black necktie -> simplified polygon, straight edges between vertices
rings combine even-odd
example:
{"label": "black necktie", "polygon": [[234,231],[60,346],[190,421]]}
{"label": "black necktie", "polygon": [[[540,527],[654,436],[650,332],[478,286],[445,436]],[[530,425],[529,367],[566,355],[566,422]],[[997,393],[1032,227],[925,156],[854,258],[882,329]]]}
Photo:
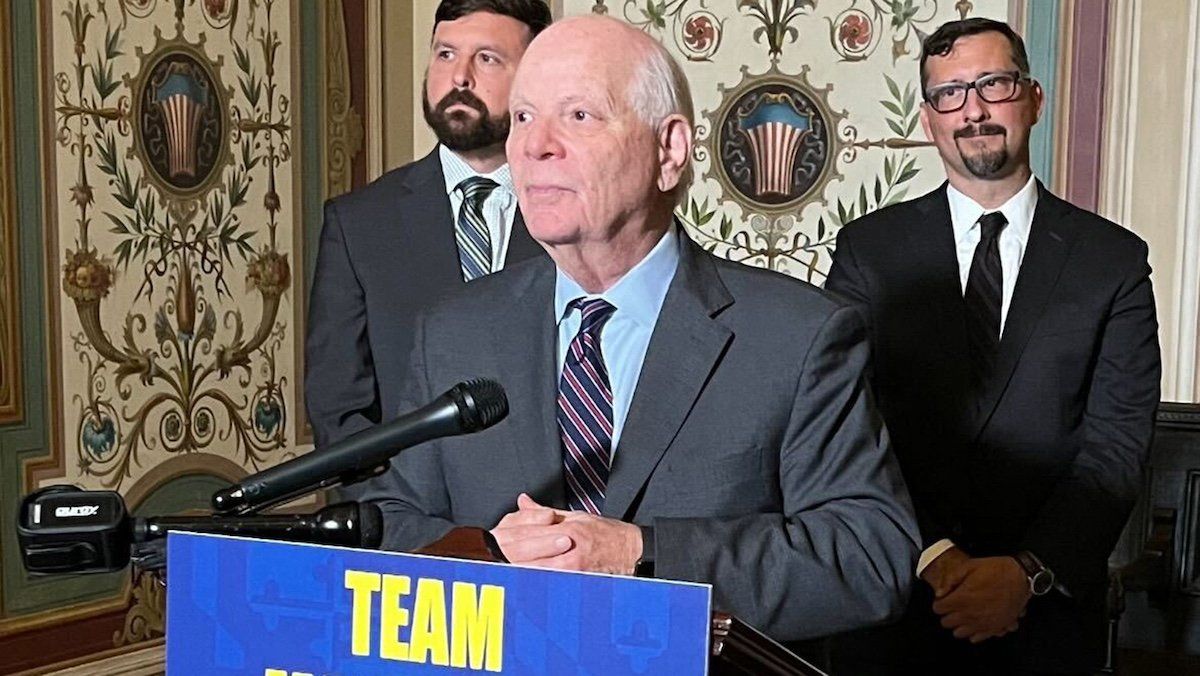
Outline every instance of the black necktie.
{"label": "black necktie", "polygon": [[981,229],[981,239],[974,252],[964,298],[966,310],[968,340],[977,378],[981,381],[990,374],[996,354],[1001,334],[1001,323],[1003,274],[999,252],[999,235],[1008,222],[1002,213],[994,212],[983,215],[978,221]]}

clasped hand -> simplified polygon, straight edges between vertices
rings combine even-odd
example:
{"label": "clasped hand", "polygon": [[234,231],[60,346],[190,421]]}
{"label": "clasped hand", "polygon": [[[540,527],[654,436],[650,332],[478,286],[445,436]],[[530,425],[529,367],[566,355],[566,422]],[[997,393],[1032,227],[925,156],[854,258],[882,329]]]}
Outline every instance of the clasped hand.
{"label": "clasped hand", "polygon": [[1025,574],[1015,559],[1006,556],[973,558],[957,548],[952,548],[941,555],[923,571],[922,578],[933,587],[935,598],[932,608],[940,617],[942,626],[952,631],[954,636],[975,643],[1015,631],[1032,595]]}
{"label": "clasped hand", "polygon": [[629,575],[634,571],[635,564],[642,554],[642,532],[636,525],[587,513],[554,509],[540,505],[523,492],[517,499],[517,510],[504,516],[491,532],[508,560],[513,563],[556,569]]}

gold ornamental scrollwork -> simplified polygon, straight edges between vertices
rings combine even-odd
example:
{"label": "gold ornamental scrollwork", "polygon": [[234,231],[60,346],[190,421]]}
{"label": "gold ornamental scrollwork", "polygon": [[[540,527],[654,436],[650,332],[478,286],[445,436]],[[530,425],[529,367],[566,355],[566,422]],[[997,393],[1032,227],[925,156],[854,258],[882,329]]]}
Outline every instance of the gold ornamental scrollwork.
{"label": "gold ornamental scrollwork", "polygon": [[[81,471],[116,489],[132,475],[143,448],[182,454],[209,448],[216,441],[229,441],[249,466],[260,467],[285,445],[287,376],[276,372],[276,355],[290,332],[278,318],[281,300],[291,281],[290,261],[276,238],[284,203],[277,191],[279,171],[291,158],[291,100],[280,87],[281,41],[274,25],[276,0],[254,2],[239,16],[237,0],[198,4],[173,2],[176,36],[166,40],[156,27],[150,49],[124,45],[137,36],[125,24],[152,18],[154,2],[122,5],[119,17],[85,0],[72,0],[60,14],[71,25],[75,64],[55,74],[56,140],[75,162],[76,178],[68,193],[76,214],[75,246],[63,254],[62,291],[75,305],[80,331],[69,338],[84,375],[84,387],[71,398],[76,407],[75,444]],[[202,12],[213,30],[228,28],[235,63],[210,57],[203,28],[194,40],[184,37],[188,12]],[[246,327],[234,270],[244,270],[245,290],[260,299],[257,326]],[[110,307],[117,283],[131,284],[133,303],[123,314]],[[138,67],[120,81],[112,78],[130,59],[135,54]],[[222,73],[236,77],[238,89],[223,85]]]}
{"label": "gold ornamental scrollwork", "polygon": [[350,78],[350,67],[347,49],[346,31],[341,0],[329,0],[323,4],[325,15],[325,59],[324,63],[326,120],[323,131],[325,144],[325,197],[330,198],[346,193],[352,188],[352,162],[362,149],[364,136],[362,117],[351,105]]}
{"label": "gold ornamental scrollwork", "polygon": [[122,629],[113,634],[113,645],[118,647],[144,641],[165,635],[165,608],[166,594],[164,581],[157,573],[149,571],[139,571],[132,590],[132,603],[126,613]]}

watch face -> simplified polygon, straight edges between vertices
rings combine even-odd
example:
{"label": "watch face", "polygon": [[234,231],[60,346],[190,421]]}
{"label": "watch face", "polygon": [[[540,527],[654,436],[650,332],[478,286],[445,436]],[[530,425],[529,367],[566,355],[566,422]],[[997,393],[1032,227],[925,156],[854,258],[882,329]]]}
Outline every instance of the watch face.
{"label": "watch face", "polygon": [[1030,579],[1031,592],[1035,595],[1043,595],[1050,591],[1053,586],[1053,577],[1048,570],[1041,570]]}
{"label": "watch face", "polygon": [[639,559],[635,564],[634,575],[637,577],[650,578],[654,577],[655,571],[655,565],[653,560]]}

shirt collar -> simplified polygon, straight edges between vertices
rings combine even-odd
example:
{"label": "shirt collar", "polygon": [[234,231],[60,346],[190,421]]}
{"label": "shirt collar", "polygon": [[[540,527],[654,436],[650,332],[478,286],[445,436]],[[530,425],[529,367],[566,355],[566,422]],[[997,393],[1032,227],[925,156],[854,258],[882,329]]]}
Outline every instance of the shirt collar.
{"label": "shirt collar", "polygon": [[479,176],[493,180],[498,184],[497,190],[502,189],[509,194],[513,194],[513,185],[510,167],[506,162],[491,173],[485,174],[480,174],[472,169],[463,159],[444,145],[439,144],[439,154],[447,195],[452,194],[457,186],[464,180],[473,176]]}
{"label": "shirt collar", "polygon": [[994,211],[999,211],[1004,215],[1008,223],[1004,231],[1014,234],[1022,244],[1027,243],[1038,198],[1036,179],[1031,175],[1026,185],[1002,205],[999,209],[987,210],[972,199],[956,189],[951,185],[947,185],[947,193],[956,243],[960,243],[972,230],[981,216]]}
{"label": "shirt collar", "polygon": [[621,314],[647,327],[654,327],[669,287],[677,268],[680,256],[676,226],[672,225],[649,253],[605,292],[598,294],[589,294],[565,272],[556,267],[556,284],[554,302],[556,323],[560,324],[566,318],[568,305],[578,298],[602,298],[619,310]]}

